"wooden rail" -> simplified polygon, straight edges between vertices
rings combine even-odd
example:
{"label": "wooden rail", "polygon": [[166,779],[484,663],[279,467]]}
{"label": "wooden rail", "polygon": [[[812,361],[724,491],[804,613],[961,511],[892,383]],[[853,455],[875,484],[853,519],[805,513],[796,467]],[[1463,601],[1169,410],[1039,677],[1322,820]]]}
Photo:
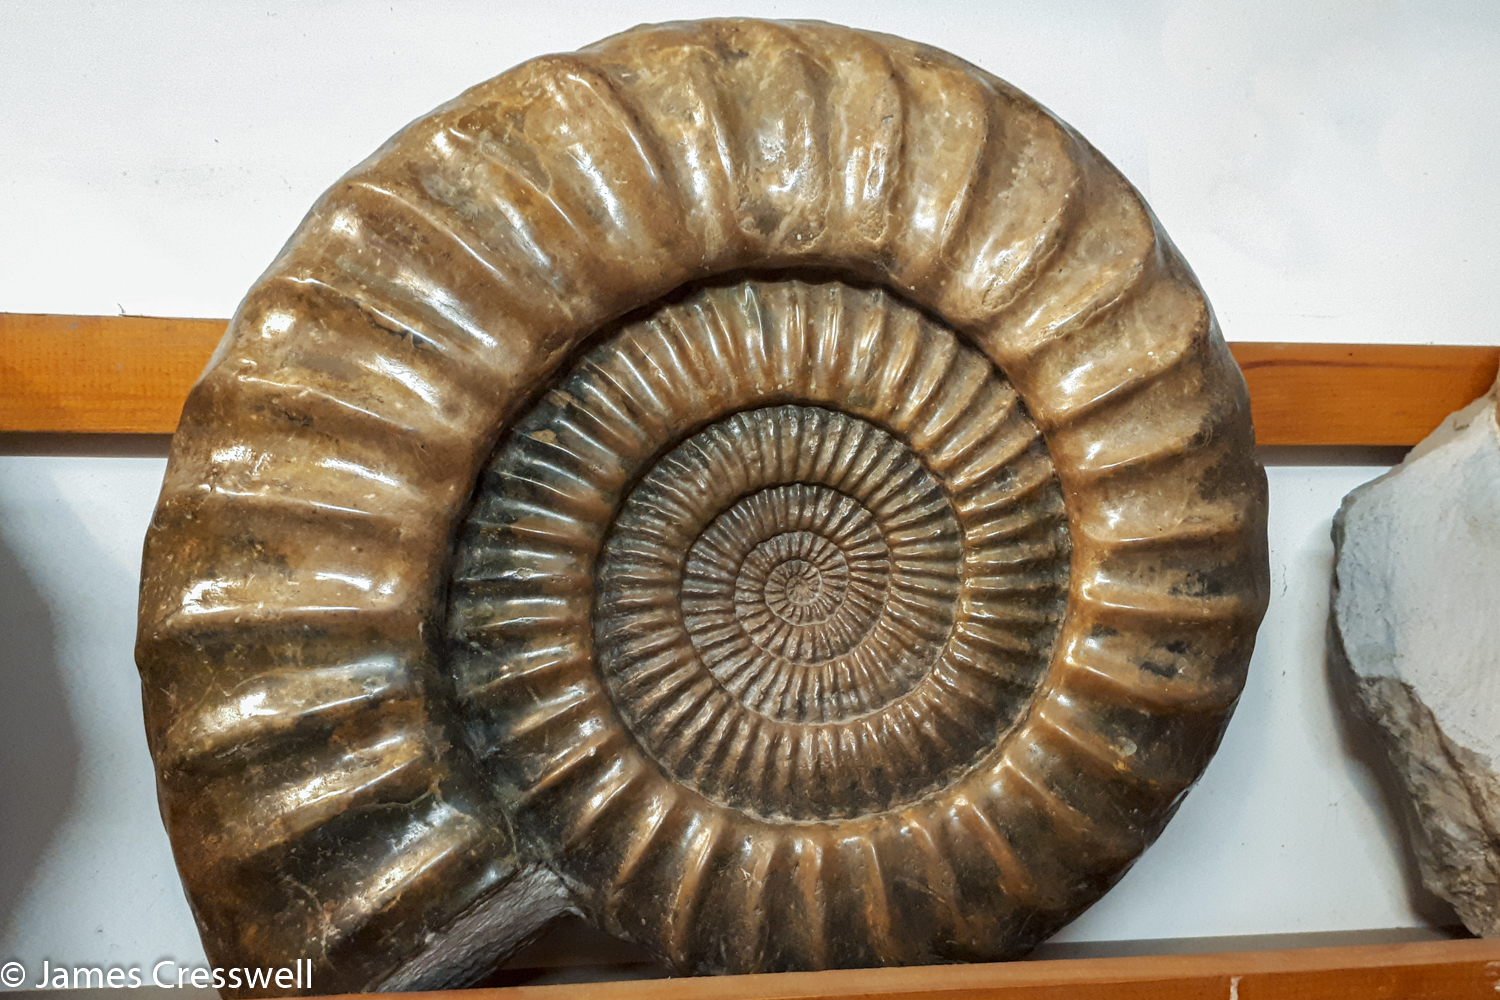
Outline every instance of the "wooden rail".
{"label": "wooden rail", "polygon": [[411,994],[429,1000],[809,1000],[856,998],[863,1000],[1241,1000],[1414,1000],[1418,998],[1495,997],[1500,990],[1500,940],[1464,940],[1212,954],[1045,961],[684,979],[661,979]]}
{"label": "wooden rail", "polygon": [[[1025,962],[1004,964],[523,987],[453,993],[444,1000],[796,1000],[835,996],[895,1000],[1186,1000],[1200,998],[1377,998],[1493,996],[1500,992],[1500,941],[1451,941],[1201,955]],[[167,434],[174,430],[183,401],[225,330],[225,320],[0,314],[0,432]],[[1230,345],[1249,383],[1258,438],[1262,445],[1410,445],[1495,382],[1500,348],[1239,343]]]}
{"label": "wooden rail", "polygon": [[1413,445],[1427,436],[1448,414],[1468,404],[1495,384],[1500,354],[1498,347],[1306,344],[1238,342],[1230,345],[1249,385],[1258,444],[1267,445]]}
{"label": "wooden rail", "polygon": [[[174,430],[185,397],[225,330],[225,320],[0,314],[0,432],[167,434]],[[1242,342],[1230,345],[1249,383],[1258,441],[1263,445],[1413,445],[1428,433],[1449,413],[1467,404],[1495,382],[1500,347],[1283,344]]]}
{"label": "wooden rail", "polygon": [[175,430],[187,392],[201,373],[228,325],[225,320],[39,315],[0,313],[0,431],[87,433],[170,434]]}

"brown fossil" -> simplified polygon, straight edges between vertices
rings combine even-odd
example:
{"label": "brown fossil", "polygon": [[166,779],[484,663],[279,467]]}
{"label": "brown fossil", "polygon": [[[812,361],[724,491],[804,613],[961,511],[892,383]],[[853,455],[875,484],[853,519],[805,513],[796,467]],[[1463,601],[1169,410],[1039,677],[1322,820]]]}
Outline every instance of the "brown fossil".
{"label": "brown fossil", "polygon": [[210,958],[222,966],[311,960],[318,991],[470,983],[554,916],[571,909],[692,973],[1006,958],[1022,953],[1097,900],[1154,838],[1214,751],[1238,695],[1266,598],[1265,495],[1242,382],[1201,291],[1137,194],[1088,144],[1015,89],[941,51],[830,25],[724,21],[649,27],[508,71],[410,126],[328,191],[245,302],[185,409],[145,553],[138,658],[163,814]]}

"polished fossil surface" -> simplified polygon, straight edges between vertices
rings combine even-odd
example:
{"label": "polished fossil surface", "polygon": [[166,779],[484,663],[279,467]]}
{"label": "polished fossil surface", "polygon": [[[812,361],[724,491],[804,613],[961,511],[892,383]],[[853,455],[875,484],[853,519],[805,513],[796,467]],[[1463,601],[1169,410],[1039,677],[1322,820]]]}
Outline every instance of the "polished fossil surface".
{"label": "polished fossil surface", "polygon": [[220,966],[311,958],[320,991],[472,983],[559,913],[575,911],[685,972],[736,972],[1019,956],[1098,899],[1156,836],[1213,752],[1234,705],[1266,600],[1265,497],[1244,387],[1201,290],[1134,190],[1086,143],[1023,94],[945,52],[827,24],[720,21],[647,27],[506,72],[411,125],[327,192],[247,298],[185,409],[145,553],[138,657],[163,813],[210,958]]}

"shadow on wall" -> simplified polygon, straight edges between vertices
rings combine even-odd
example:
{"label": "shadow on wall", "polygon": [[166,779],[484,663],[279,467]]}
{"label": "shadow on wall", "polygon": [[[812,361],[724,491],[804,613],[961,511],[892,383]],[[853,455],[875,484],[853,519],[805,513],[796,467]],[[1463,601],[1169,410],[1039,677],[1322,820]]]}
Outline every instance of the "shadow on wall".
{"label": "shadow on wall", "polygon": [[0,804],[0,929],[9,925],[33,872],[67,816],[79,782],[80,745],[71,716],[56,649],[53,622],[48,608],[17,558],[0,539]]}

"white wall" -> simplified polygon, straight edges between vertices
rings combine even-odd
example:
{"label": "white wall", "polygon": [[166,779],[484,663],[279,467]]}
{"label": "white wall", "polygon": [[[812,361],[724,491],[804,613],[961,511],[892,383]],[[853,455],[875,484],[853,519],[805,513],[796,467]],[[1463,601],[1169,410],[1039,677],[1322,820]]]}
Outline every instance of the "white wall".
{"label": "white wall", "polygon": [[[1500,149],[1500,6],[1267,1],[1242,10],[1194,2],[768,3],[541,4],[453,3],[10,3],[0,8],[0,311],[227,316],[321,190],[403,124],[468,86],[535,54],[574,48],[637,22],[730,13],[825,19],[905,35],[945,47],[1013,81],[1081,130],[1141,188],[1204,283],[1229,339],[1496,343],[1488,318],[1500,239],[1500,195],[1490,177]],[[0,443],[0,533],[0,960],[143,964],[202,959],[155,809],[131,651],[139,546],[164,465],[147,444],[124,447],[147,456],[38,455],[35,440]],[[1221,751],[1162,839],[1104,901],[1063,934],[1072,941],[1411,927],[1451,918],[1412,891],[1383,801],[1351,749],[1330,701],[1322,656],[1331,516],[1345,491],[1383,470],[1369,465],[1272,467],[1272,600],[1245,695]]]}

